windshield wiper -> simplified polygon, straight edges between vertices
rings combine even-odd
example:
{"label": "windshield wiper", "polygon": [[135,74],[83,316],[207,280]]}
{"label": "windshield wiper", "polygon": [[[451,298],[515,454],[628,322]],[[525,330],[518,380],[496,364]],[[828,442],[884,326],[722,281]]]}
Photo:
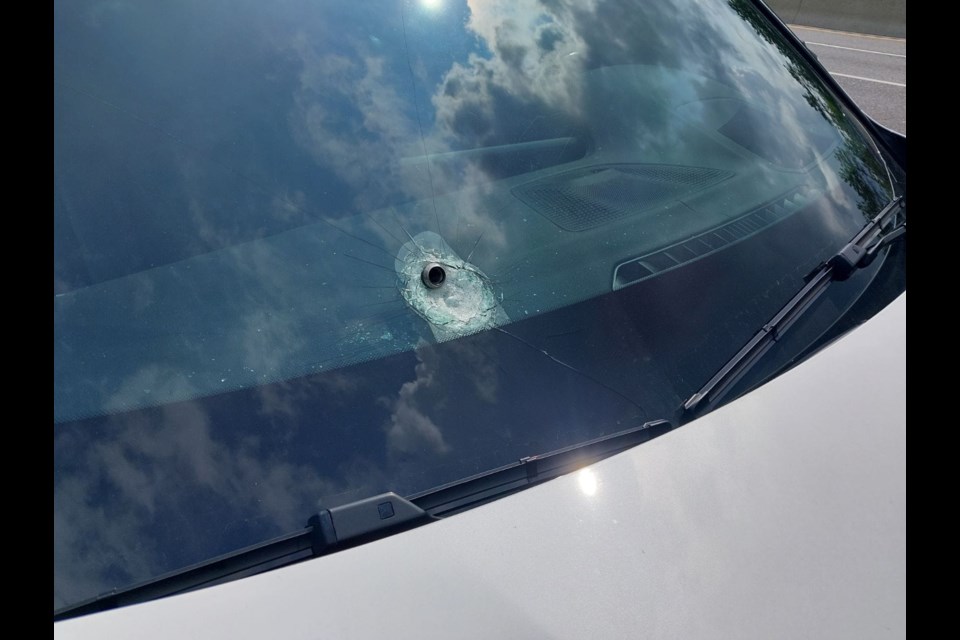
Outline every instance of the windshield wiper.
{"label": "windshield wiper", "polygon": [[534,485],[571,472],[661,435],[673,427],[667,420],[654,420],[642,425],[545,454],[527,457],[505,466],[405,498],[391,492],[323,510],[309,518],[305,529],[211,559],[123,589],[114,590],[54,611],[54,622],[187,592],[275,569],[381,538],[472,508]]}
{"label": "windshield wiper", "polygon": [[906,233],[906,221],[901,222],[885,233],[884,229],[904,207],[903,197],[897,197],[887,205],[869,222],[834,256],[820,265],[805,278],[806,285],[783,307],[702,387],[684,402],[679,410],[686,420],[696,417],[716,405],[737,382],[746,374],[789,329],[823,294],[832,282],[846,280],[856,271],[869,265],[882,249]]}

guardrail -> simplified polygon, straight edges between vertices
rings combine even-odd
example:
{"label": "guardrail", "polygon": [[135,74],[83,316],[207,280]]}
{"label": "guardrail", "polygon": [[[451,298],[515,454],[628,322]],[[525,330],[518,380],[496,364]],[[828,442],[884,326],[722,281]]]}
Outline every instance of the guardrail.
{"label": "guardrail", "polygon": [[785,23],[878,35],[898,37],[906,37],[906,0],[764,0]]}

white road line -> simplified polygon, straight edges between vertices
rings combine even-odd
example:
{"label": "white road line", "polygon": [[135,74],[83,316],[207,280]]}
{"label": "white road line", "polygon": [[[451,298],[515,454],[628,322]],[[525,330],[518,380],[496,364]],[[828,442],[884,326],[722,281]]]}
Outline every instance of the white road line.
{"label": "white road line", "polygon": [[866,53],[880,55],[902,58],[906,59],[906,55],[876,51],[843,46],[817,42],[807,41],[806,44],[832,48]]}
{"label": "white road line", "polygon": [[854,79],[872,82],[901,87],[906,87],[906,83],[900,83],[889,81],[881,80],[846,74],[834,72],[830,72],[832,76],[837,76],[841,77]]}
{"label": "white road line", "polygon": [[889,36],[883,36],[853,32],[829,29],[792,24],[786,25],[793,30],[802,29],[800,30],[818,31],[828,33],[832,33],[869,39],[883,40],[901,42],[906,42],[905,38]]}

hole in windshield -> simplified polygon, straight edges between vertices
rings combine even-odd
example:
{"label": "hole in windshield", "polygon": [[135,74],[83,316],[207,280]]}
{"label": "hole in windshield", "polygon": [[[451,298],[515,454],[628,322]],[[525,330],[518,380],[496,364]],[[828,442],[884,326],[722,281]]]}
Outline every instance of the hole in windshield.
{"label": "hole in windshield", "polygon": [[445,2],[400,1],[252,3],[219,2],[119,3],[85,1],[55,4],[54,279],[55,607],[297,529],[317,510],[390,490],[405,496],[534,455],[663,418],[704,381],[790,296],[811,269],[834,252],[890,199],[890,179],[870,140],[749,1]]}

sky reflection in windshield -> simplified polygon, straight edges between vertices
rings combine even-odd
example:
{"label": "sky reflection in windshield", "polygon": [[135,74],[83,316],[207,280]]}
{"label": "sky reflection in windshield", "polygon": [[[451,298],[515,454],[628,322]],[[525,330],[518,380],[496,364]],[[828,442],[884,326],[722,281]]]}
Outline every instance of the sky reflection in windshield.
{"label": "sky reflection in windshield", "polygon": [[[736,330],[668,303],[670,286],[698,287],[690,274],[635,287],[628,298],[610,298],[616,264],[713,228],[802,184],[829,197],[809,242],[824,252],[859,225],[855,211],[874,209],[884,198],[882,168],[836,104],[781,48],[763,39],[762,24],[743,2],[514,1],[309,3],[294,0],[277,5],[252,2],[80,2],[55,4],[55,607],[302,526],[312,511],[388,489],[408,493],[652,418],[681,398],[780,298],[779,279],[803,274],[816,260],[802,245],[776,248],[779,264],[716,304],[716,317],[739,305]],[[452,325],[423,292],[404,293],[417,272],[403,258],[418,253],[482,275],[466,320]],[[603,190],[618,195],[563,219],[531,184],[545,179],[570,183],[557,193],[573,202]],[[727,336],[715,352],[682,353],[670,347],[704,342],[707,326]]]}

